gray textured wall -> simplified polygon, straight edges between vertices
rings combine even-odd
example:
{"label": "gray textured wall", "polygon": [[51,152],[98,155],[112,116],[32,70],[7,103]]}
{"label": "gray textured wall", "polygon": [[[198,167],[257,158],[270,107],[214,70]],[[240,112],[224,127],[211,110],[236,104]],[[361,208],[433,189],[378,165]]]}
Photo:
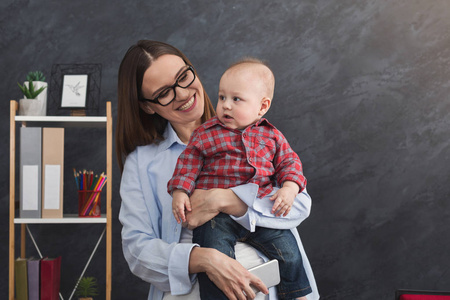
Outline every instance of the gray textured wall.
{"label": "gray textured wall", "polygon": [[[449,289],[450,174],[449,167],[450,143],[450,4],[447,0],[395,1],[256,0],[206,1],[142,1],[50,1],[3,0],[0,4],[0,54],[2,100],[0,114],[3,126],[0,141],[1,192],[0,231],[2,239],[0,269],[0,298],[7,298],[8,212],[9,100],[21,97],[16,82],[21,81],[29,70],[41,69],[49,78],[52,65],[58,63],[101,63],[103,67],[101,102],[112,100],[114,115],[116,110],[116,87],[118,66],[127,48],[138,39],[148,38],[172,43],[188,55],[198,70],[207,91],[214,99],[221,74],[229,63],[246,54],[269,60],[277,79],[275,99],[268,117],[286,136],[302,159],[313,201],[312,215],[299,228],[316,276],[322,299],[392,299],[395,288]],[[101,230],[79,225],[64,225],[56,228],[46,225],[31,227],[45,255],[63,255],[62,293],[66,299],[81,269],[79,260],[85,261]],[[148,285],[130,273],[122,255],[120,243],[120,225],[117,219],[120,203],[118,192],[120,176],[115,163],[113,185],[113,299],[146,299]],[[105,150],[82,145],[66,149],[66,197],[76,192],[71,181],[70,166],[104,169],[104,163],[98,162]],[[97,276],[103,284],[104,248],[103,243],[86,274]],[[79,136],[103,141],[103,131],[80,131],[66,134],[66,145],[78,144]],[[92,152],[91,157],[78,158],[79,151]],[[65,212],[74,209],[74,203],[66,203]],[[28,254],[36,255],[28,239]],[[103,105],[100,114],[106,113]]]}

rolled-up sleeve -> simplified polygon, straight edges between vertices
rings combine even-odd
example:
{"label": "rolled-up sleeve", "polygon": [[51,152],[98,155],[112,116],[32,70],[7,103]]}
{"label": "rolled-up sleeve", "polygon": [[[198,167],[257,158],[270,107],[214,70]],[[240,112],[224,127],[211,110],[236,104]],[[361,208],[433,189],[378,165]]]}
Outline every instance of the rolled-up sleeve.
{"label": "rolled-up sleeve", "polygon": [[290,229],[296,227],[309,216],[311,209],[311,198],[307,192],[306,188],[300,193],[297,196],[290,212],[286,217],[277,217],[270,211],[273,205],[273,201],[269,200],[271,194],[263,198],[257,198],[258,188],[259,188],[257,184],[250,183],[238,186],[231,188],[231,189],[248,207],[247,213],[240,217],[236,217],[232,216],[233,219],[249,231],[254,232],[256,227],[256,226],[277,229]]}

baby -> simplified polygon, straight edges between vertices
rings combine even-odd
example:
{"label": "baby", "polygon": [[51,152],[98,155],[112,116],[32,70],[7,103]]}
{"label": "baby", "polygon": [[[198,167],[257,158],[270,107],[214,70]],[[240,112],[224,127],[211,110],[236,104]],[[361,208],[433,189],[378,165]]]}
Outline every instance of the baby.
{"label": "baby", "polygon": [[[278,216],[286,216],[290,211],[297,194],[305,188],[306,182],[299,157],[290,147],[284,136],[263,117],[270,108],[274,91],[275,80],[273,73],[267,65],[256,59],[244,59],[230,66],[222,76],[219,86],[219,97],[216,110],[217,115],[203,124],[195,130],[186,148],[180,156],[172,179],[168,183],[168,191],[173,197],[173,211],[177,222],[186,221],[185,210],[191,211],[189,197],[194,189],[228,188],[248,183],[257,183],[259,187],[256,201],[273,201],[272,213]],[[259,250],[271,259],[279,260],[281,282],[277,287],[279,299],[306,299],[305,295],[312,292],[303,267],[302,259],[295,238],[290,230],[282,230],[258,227],[253,231],[249,231],[237,223],[228,215],[220,213],[214,219],[195,229],[193,233],[193,242],[205,247],[214,248],[234,258],[234,246],[237,240],[247,243]],[[205,274],[199,274],[200,292],[202,299],[217,299],[217,289]]]}

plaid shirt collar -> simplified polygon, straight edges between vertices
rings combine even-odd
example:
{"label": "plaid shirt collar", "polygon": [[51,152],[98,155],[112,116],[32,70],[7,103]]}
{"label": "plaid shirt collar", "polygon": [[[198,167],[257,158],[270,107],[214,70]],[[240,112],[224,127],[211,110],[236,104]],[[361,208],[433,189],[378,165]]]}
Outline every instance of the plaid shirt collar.
{"label": "plaid shirt collar", "polygon": [[[232,129],[226,126],[222,123],[220,121],[217,116],[216,116],[212,118],[203,125],[208,129],[214,126],[219,125],[230,130],[234,130],[240,132],[241,130],[236,129]],[[250,127],[264,126],[268,126],[274,128],[275,128],[266,118],[262,118],[253,124],[248,126],[246,129],[242,130],[243,131]]]}
{"label": "plaid shirt collar", "polygon": [[[170,148],[175,144],[180,144],[178,145],[187,146],[179,138],[169,121],[168,124],[163,135],[165,139],[158,145],[162,149],[166,150]],[[230,129],[220,122],[217,115],[209,120],[204,124],[207,129],[214,126],[219,125],[230,130],[234,130],[240,132],[241,130],[234,129]],[[275,128],[266,118],[262,118],[255,123],[248,127],[264,126],[269,126]]]}

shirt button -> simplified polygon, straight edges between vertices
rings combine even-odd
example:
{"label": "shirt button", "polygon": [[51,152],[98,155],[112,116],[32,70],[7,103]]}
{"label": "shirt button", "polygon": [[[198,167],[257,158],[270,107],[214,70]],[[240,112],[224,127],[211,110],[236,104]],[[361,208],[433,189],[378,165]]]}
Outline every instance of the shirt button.
{"label": "shirt button", "polygon": [[251,161],[252,163],[252,158],[251,157],[248,159],[250,163]]}
{"label": "shirt button", "polygon": [[257,223],[256,222],[255,220],[252,220],[251,223],[253,226]]}

